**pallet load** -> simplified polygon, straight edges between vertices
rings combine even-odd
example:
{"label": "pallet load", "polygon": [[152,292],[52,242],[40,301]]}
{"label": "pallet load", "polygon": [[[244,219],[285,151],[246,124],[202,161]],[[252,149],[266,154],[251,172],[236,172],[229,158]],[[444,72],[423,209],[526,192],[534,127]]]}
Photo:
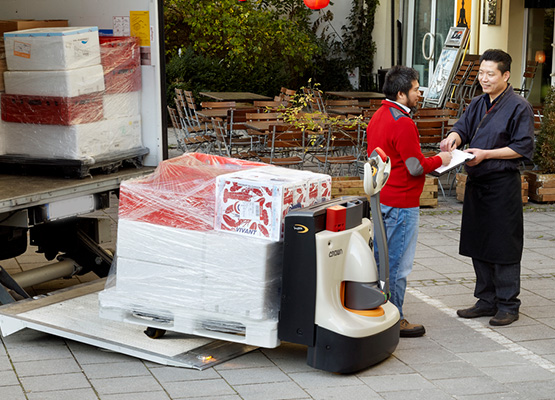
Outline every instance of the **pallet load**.
{"label": "pallet load", "polygon": [[4,140],[4,154],[0,159],[0,166],[27,165],[31,167],[63,167],[63,173],[68,173],[68,167],[76,167],[69,175],[88,176],[90,169],[118,165],[127,160],[139,162],[148,151],[142,145],[140,100],[141,80],[139,41],[131,37],[119,37],[99,38],[98,27],[54,27],[31,29],[4,33],[8,71],[4,73],[5,91],[1,98],[1,110],[2,124],[0,134]]}
{"label": "pallet load", "polygon": [[[101,317],[217,339],[272,348],[279,344],[277,330],[282,268],[282,236],[283,216],[291,209],[329,199],[331,179],[328,175],[286,169],[259,163],[196,153],[187,153],[182,156],[162,162],[154,173],[147,177],[123,182],[121,186],[116,262],[105,289],[99,296]],[[221,226],[224,217],[244,219],[230,230]],[[277,224],[273,230],[268,216],[274,216]],[[295,187],[296,196],[287,191]]]}

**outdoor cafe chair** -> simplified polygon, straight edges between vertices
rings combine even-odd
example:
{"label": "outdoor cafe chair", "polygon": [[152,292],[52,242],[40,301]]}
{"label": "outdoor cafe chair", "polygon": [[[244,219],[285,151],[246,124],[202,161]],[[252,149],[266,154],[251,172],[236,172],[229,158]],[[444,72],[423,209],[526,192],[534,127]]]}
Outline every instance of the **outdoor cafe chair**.
{"label": "outdoor cafe chair", "polygon": [[185,153],[188,152],[199,152],[210,153],[212,150],[214,139],[212,136],[204,134],[204,132],[191,133],[179,117],[176,109],[168,106],[167,107],[172,125],[178,148]]}
{"label": "outdoor cafe chair", "polygon": [[231,135],[227,129],[223,120],[219,118],[213,118],[212,123],[214,131],[218,155],[242,159],[258,159],[258,154],[254,149],[257,142],[256,138],[247,136],[239,136]]}
{"label": "outdoor cafe chair", "polygon": [[318,162],[319,171],[332,175],[338,176],[348,174],[355,175],[357,170],[357,162],[365,156],[365,131],[359,122],[352,125],[346,123],[343,125],[330,126],[326,133],[326,140],[325,153],[322,155],[317,155],[313,158]]}
{"label": "outdoor cafe chair", "polygon": [[269,151],[269,156],[261,156],[260,161],[269,164],[285,167],[293,167],[299,169],[303,169],[304,157],[304,135],[303,130],[287,125],[279,124],[281,125],[271,125],[269,132],[270,137],[265,141]]}

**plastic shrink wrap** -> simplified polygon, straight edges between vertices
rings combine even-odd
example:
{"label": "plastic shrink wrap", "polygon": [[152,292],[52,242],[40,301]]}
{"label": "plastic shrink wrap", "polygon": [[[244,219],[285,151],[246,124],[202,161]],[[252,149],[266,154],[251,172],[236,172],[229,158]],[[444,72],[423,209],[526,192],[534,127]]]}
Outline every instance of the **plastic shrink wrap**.
{"label": "plastic shrink wrap", "polygon": [[133,37],[98,37],[98,27],[64,27],[58,28],[38,28],[4,33],[8,71],[4,74],[6,93],[2,94],[0,101],[1,118],[0,135],[4,144],[4,156],[38,160],[86,160],[88,165],[94,165],[94,159],[115,160],[143,150],[141,128],[141,71],[138,39]]}
{"label": "plastic shrink wrap", "polygon": [[[265,237],[254,237],[250,234],[215,230],[216,210],[222,208],[217,186],[219,182],[236,181],[238,186],[243,173],[248,179],[249,189],[256,186],[261,189],[278,186],[283,182],[308,187],[311,182],[331,182],[330,176],[302,171],[295,171],[253,162],[195,153],[188,153],[182,156],[162,162],[154,173],[147,177],[123,182],[121,186],[116,260],[105,290],[99,295],[101,316],[108,318],[191,334],[265,347],[278,346],[277,330],[282,268],[282,242]],[[267,210],[277,215],[282,215],[284,203],[276,202]],[[263,203],[254,201],[249,206],[264,209]],[[325,191],[313,190],[326,196]]]}

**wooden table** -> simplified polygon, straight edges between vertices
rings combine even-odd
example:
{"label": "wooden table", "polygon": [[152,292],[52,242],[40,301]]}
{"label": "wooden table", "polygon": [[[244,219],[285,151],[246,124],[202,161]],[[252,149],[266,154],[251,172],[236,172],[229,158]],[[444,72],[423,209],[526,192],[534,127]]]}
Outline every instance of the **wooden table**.
{"label": "wooden table", "polygon": [[349,99],[385,99],[385,95],[383,93],[375,92],[370,92],[348,91],[331,91],[329,92],[324,92],[329,96],[334,96]]}
{"label": "wooden table", "polygon": [[246,102],[250,102],[262,100],[274,100],[272,98],[254,93],[248,92],[200,92],[200,95],[204,96],[220,101],[235,101],[239,102],[243,101]]}
{"label": "wooden table", "polygon": [[346,115],[352,114],[355,115],[361,115],[363,111],[364,110],[360,107],[338,107],[334,108],[327,108],[327,114]]}
{"label": "wooden table", "polygon": [[198,115],[208,119],[215,118],[219,118],[226,119],[228,110],[227,108],[219,108],[217,109],[206,109],[198,111],[197,112]]}
{"label": "wooden table", "polygon": [[288,124],[282,121],[266,121],[262,120],[264,121],[248,121],[244,123],[243,123],[245,127],[249,128],[262,134],[266,134],[269,133],[270,126],[275,125],[283,125]]}

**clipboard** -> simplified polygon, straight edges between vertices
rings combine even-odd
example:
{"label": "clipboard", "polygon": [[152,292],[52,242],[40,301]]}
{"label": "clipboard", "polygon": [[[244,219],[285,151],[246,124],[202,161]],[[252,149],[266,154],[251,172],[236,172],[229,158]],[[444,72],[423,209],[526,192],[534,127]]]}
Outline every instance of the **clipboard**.
{"label": "clipboard", "polygon": [[430,172],[430,176],[431,175],[438,177],[454,169],[468,161],[473,159],[476,157],[474,154],[461,151],[461,150],[456,149],[452,151],[452,158],[451,162],[447,165],[443,165],[434,170]]}

